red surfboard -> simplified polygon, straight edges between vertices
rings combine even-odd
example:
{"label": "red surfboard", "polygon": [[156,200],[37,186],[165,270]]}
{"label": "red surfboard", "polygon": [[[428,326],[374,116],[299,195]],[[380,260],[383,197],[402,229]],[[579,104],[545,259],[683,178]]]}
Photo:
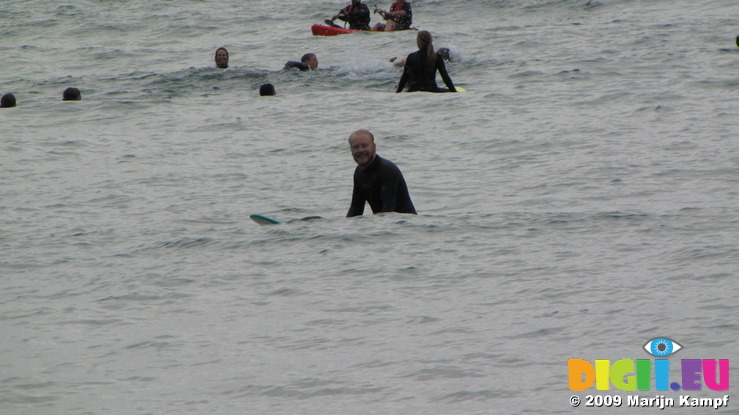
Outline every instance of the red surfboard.
{"label": "red surfboard", "polygon": [[359,30],[355,30],[335,27],[327,26],[326,25],[314,24],[311,28],[313,35],[318,36],[334,36],[344,34],[354,33],[359,32]]}

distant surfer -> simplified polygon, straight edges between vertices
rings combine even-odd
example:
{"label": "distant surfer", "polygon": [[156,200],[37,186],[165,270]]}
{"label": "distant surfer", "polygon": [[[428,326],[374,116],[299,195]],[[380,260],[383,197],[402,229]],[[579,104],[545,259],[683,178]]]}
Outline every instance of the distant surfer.
{"label": "distant surfer", "polygon": [[392,162],[376,155],[376,147],[373,134],[367,130],[360,129],[351,134],[348,140],[352,155],[357,164],[354,174],[354,186],[351,204],[346,217],[358,216],[363,214],[366,201],[370,204],[373,213],[386,212],[417,214],[410,197],[405,180],[399,168]]}
{"label": "distant surfer", "polygon": [[374,31],[397,31],[410,29],[412,24],[412,8],[410,2],[402,0],[393,2],[388,11],[376,8],[373,13],[380,14],[387,23],[378,23],[373,26],[371,30]]}
{"label": "distant surfer", "polygon": [[[396,92],[402,92],[406,85],[408,85],[407,92],[419,91],[438,92],[457,92],[451,79],[445,68],[443,57],[439,56],[433,49],[432,38],[431,34],[427,31],[420,31],[417,36],[417,45],[419,50],[408,55],[405,61],[404,70],[399,82]],[[435,79],[437,70],[438,71],[448,89],[439,88]]]}
{"label": "distant surfer", "polygon": [[284,65],[283,71],[293,68],[296,68],[302,71],[315,70],[318,68],[318,63],[317,56],[313,53],[307,53],[302,56],[300,62],[293,61],[289,61]]}
{"label": "distant surfer", "polygon": [[370,16],[369,9],[366,4],[361,3],[361,0],[352,0],[351,4],[340,10],[337,14],[333,16],[331,20],[324,21],[331,26],[340,27],[332,22],[335,20],[340,20],[349,23],[349,29],[356,30],[369,30]]}
{"label": "distant surfer", "polygon": [[81,94],[78,88],[70,87],[63,91],[63,101],[77,101],[81,100]]}
{"label": "distant surfer", "polygon": [[221,47],[216,50],[215,55],[215,67],[224,69],[228,68],[229,58],[229,54],[225,47]]}
{"label": "distant surfer", "polygon": [[16,105],[16,99],[12,93],[7,93],[0,98],[0,108],[6,108],[15,107]]}

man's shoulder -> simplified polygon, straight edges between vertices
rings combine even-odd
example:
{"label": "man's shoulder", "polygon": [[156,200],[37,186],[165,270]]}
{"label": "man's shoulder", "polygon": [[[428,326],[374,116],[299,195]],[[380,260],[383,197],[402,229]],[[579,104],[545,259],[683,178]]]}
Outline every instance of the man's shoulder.
{"label": "man's shoulder", "polygon": [[383,158],[382,158],[378,155],[376,158],[377,167],[385,171],[400,172],[400,170],[395,163],[394,163],[390,160]]}
{"label": "man's shoulder", "polygon": [[292,61],[288,61],[285,65],[283,69],[288,70],[286,69],[297,68],[301,70],[301,71],[305,71],[309,69],[309,67],[307,63],[303,62]]}

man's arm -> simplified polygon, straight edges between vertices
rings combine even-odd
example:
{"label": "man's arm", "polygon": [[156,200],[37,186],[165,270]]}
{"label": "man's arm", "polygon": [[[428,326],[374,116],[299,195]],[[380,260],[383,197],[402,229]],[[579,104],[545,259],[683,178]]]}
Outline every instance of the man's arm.
{"label": "man's arm", "polygon": [[347,6],[339,11],[337,15],[333,16],[332,20],[333,19],[334,20],[338,19],[346,22],[348,19],[348,10],[349,6]]}
{"label": "man's arm", "polygon": [[366,199],[361,193],[356,172],[355,171],[354,181],[354,185],[351,204],[349,209],[347,213],[347,217],[352,217],[356,216],[363,215],[364,209],[366,203]]}

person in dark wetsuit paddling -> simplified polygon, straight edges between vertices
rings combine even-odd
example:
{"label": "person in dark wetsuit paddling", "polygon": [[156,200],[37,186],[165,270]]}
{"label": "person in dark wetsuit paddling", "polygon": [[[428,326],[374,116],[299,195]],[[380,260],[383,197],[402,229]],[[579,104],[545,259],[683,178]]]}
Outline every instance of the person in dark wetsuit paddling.
{"label": "person in dark wetsuit paddling", "polygon": [[370,15],[368,5],[361,3],[361,0],[352,0],[352,4],[340,10],[337,15],[333,16],[331,20],[327,20],[326,23],[330,23],[331,26],[338,26],[332,23],[334,20],[338,19],[349,23],[349,29],[356,30],[370,30]]}
{"label": "person in dark wetsuit paddling", "polygon": [[392,162],[376,155],[376,147],[373,134],[367,130],[356,130],[348,139],[353,158],[358,164],[354,174],[354,186],[351,204],[346,217],[362,215],[364,211],[365,202],[369,203],[373,213],[386,212],[392,212],[417,214],[410,197],[405,180],[399,168]]}
{"label": "person in dark wetsuit paddling", "polygon": [[[444,59],[435,52],[433,47],[431,34],[427,31],[420,31],[417,36],[417,43],[419,50],[408,55],[405,61],[404,70],[398,85],[396,92],[402,92],[408,83],[408,92],[420,91],[439,92],[457,92],[452,81],[447,72],[444,63]],[[438,71],[448,89],[439,88],[435,80],[436,73]]]}

